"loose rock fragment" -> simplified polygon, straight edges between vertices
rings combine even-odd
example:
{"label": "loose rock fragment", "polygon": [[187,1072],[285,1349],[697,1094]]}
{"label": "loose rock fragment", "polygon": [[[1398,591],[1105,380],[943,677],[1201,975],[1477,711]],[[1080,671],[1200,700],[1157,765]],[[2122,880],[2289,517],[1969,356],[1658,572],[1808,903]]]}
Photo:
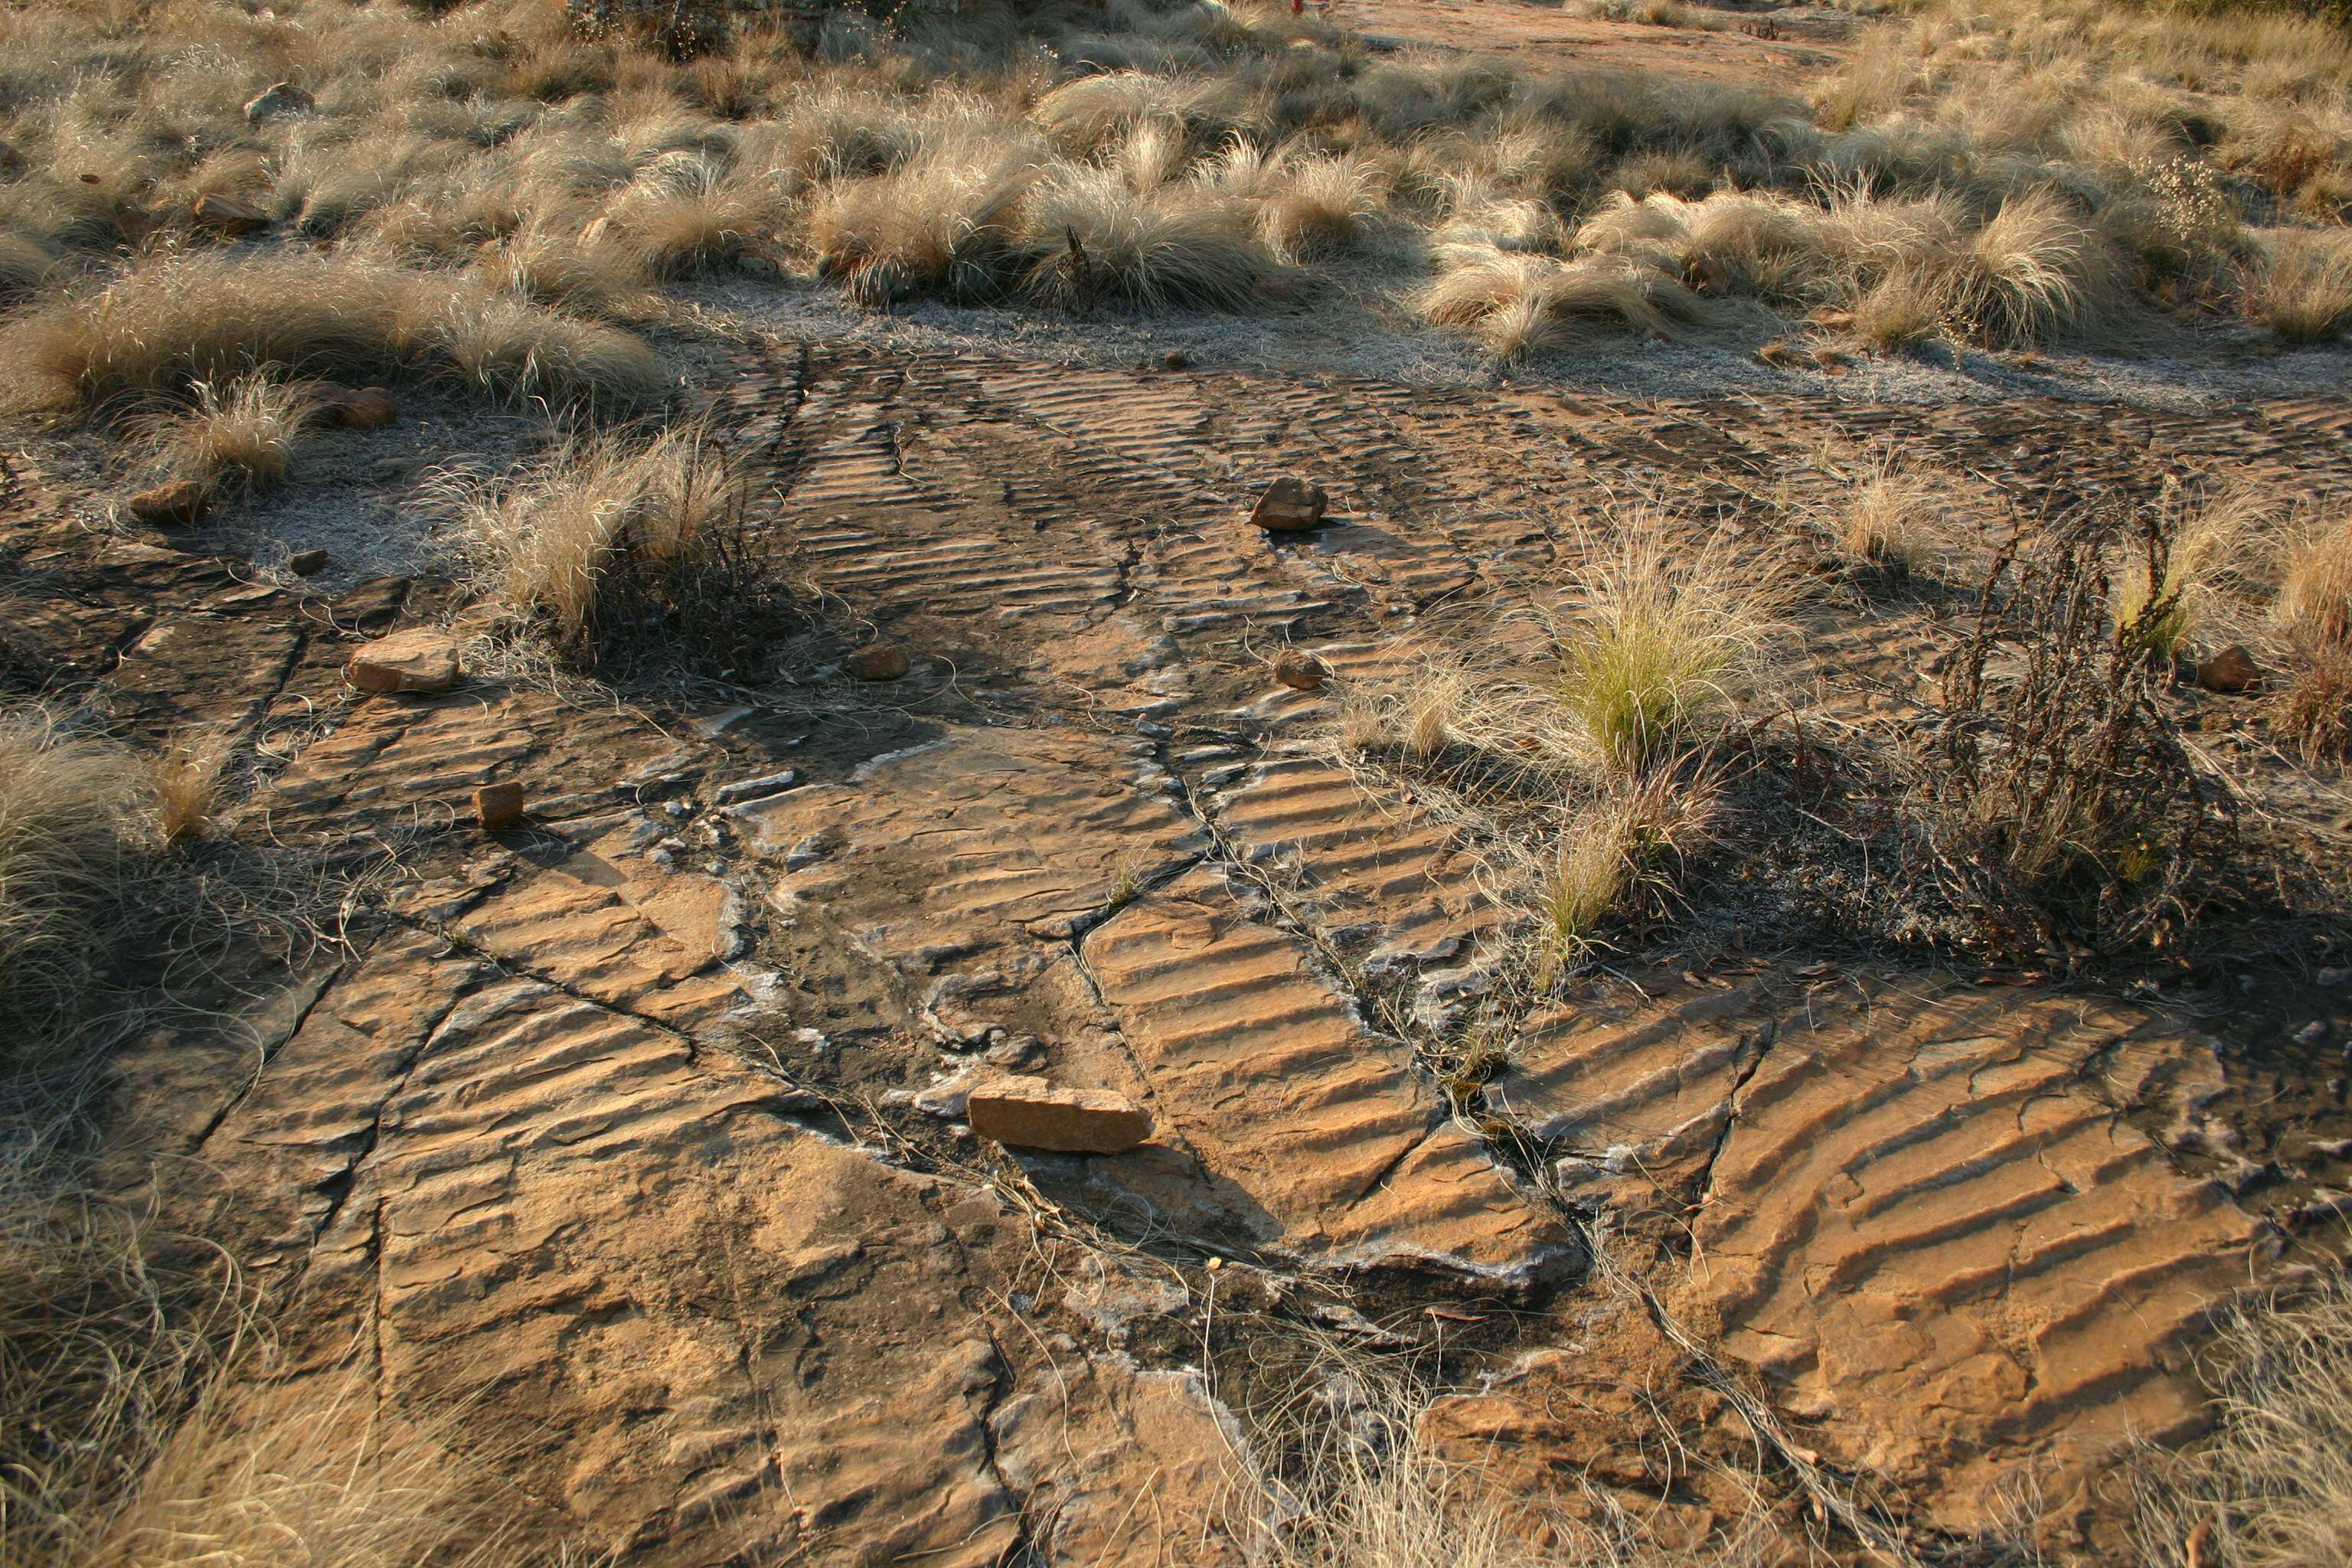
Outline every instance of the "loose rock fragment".
{"label": "loose rock fragment", "polygon": [[353,390],[341,389],[321,412],[328,423],[358,431],[372,431],[390,424],[398,415],[398,405],[392,394],[382,386],[372,386]]}
{"label": "loose rock fragment", "polygon": [[2195,678],[2198,684],[2210,690],[2222,693],[2240,693],[2250,688],[2259,677],[2259,670],[2244,645],[2232,644],[2195,666]]}
{"label": "loose rock fragment", "polygon": [[1314,527],[1323,520],[1328,505],[1328,496],[1323,488],[1294,476],[1285,476],[1272,482],[1257,503],[1250,518],[1252,523],[1269,531],[1301,531]]}
{"label": "loose rock fragment", "polygon": [[998,1079],[972,1090],[965,1110],[972,1131],[1003,1144],[1053,1152],[1111,1154],[1132,1149],[1150,1136],[1152,1125],[1149,1114],[1122,1095],[1108,1090],[1063,1088],[1038,1078],[1024,1077]]}
{"label": "loose rock fragment", "polygon": [[366,644],[352,654],[345,668],[346,680],[362,691],[431,693],[447,690],[457,684],[461,669],[456,641],[445,633],[420,627],[396,632]]}
{"label": "loose rock fragment", "polygon": [[855,679],[870,681],[887,681],[899,679],[909,673],[910,662],[907,654],[895,645],[877,644],[853,650],[845,658],[844,668]]}
{"label": "loose rock fragment", "polygon": [[1275,678],[1284,686],[1304,691],[1320,690],[1330,677],[1330,669],[1320,658],[1310,653],[1295,649],[1286,651],[1276,659],[1274,668]]}
{"label": "loose rock fragment", "polygon": [[331,563],[330,552],[323,549],[310,549],[293,553],[288,559],[288,568],[296,575],[308,578],[324,571]]}
{"label": "loose rock fragment", "polygon": [[472,794],[472,804],[478,823],[486,831],[501,831],[517,826],[523,818],[525,800],[523,786],[518,782],[507,781],[478,787]]}
{"label": "loose rock fragment", "polygon": [[270,226],[271,221],[268,215],[251,205],[227,196],[208,194],[197,200],[191,210],[191,216],[197,226],[221,235],[235,237],[258,232]]}
{"label": "loose rock fragment", "polygon": [[155,486],[131,496],[126,506],[138,521],[157,525],[190,525],[201,521],[210,510],[214,500],[209,488],[197,479],[178,479]]}
{"label": "loose rock fragment", "polygon": [[315,100],[310,93],[282,79],[273,84],[244,105],[244,114],[248,122],[258,123],[282,114],[307,112],[315,107]]}

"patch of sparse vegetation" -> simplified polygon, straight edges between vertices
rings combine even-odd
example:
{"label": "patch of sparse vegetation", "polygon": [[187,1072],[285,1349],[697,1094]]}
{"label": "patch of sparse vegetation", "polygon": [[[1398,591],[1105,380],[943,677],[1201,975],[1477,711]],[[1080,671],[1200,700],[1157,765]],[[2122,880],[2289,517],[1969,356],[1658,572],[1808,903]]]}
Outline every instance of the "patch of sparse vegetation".
{"label": "patch of sparse vegetation", "polygon": [[2141,1560],[2158,1568],[2193,1568],[2201,1562],[2236,1568],[2322,1568],[2352,1556],[2352,1292],[2340,1270],[2330,1268],[2314,1287],[2297,1295],[2242,1305],[2226,1318],[2207,1357],[2211,1384],[2212,1430],[2177,1453],[2154,1448],[2139,1455],[2143,1496],[2135,1535]]}
{"label": "patch of sparse vegetation", "polygon": [[723,663],[757,658],[784,614],[770,563],[750,546],[743,482],[696,430],[676,427],[642,440],[625,434],[582,440],[520,473],[485,481],[457,478],[444,485],[445,500],[456,517],[475,590],[518,631],[542,633],[562,655],[615,674],[639,662],[684,653]]}
{"label": "patch of sparse vegetation", "polygon": [[[1937,722],[1906,756],[1924,876],[1942,887],[1945,907],[1970,911],[1975,941],[1994,952],[2071,963],[2087,955],[2176,946],[2209,907],[2239,890],[2241,838],[2233,800],[2190,758],[2166,699],[2171,665],[2150,658],[2162,625],[2178,614],[2179,593],[2160,593],[2126,610],[2110,577],[2111,524],[2088,516],[2047,527],[2003,548],[1987,581],[1972,632],[1944,683]],[[2147,583],[2170,584],[2172,539],[2162,510],[2147,510],[2124,542]]]}
{"label": "patch of sparse vegetation", "polygon": [[230,485],[265,490],[285,482],[312,418],[311,398],[301,387],[257,375],[240,377],[223,385],[197,381],[191,404],[143,421],[145,437],[158,465],[169,477],[194,480],[209,487]]}

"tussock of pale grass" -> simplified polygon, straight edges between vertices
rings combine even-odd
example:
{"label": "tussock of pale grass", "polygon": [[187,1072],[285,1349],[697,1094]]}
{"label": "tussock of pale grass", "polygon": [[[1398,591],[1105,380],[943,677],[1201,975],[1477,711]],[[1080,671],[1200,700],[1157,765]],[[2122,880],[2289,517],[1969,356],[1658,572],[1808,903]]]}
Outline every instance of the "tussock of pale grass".
{"label": "tussock of pale grass", "polygon": [[2193,497],[2172,486],[2160,503],[2169,514],[2165,531],[2167,545],[2160,571],[2152,571],[2145,552],[2126,550],[2116,572],[2113,609],[2119,626],[2129,627],[2149,653],[2166,660],[2180,656],[2194,643],[2234,624],[2236,608],[2246,595],[2245,568],[2269,502],[2261,493],[2248,489],[2230,489]]}
{"label": "tussock of pale grass", "polygon": [[1186,181],[1139,185],[1127,170],[1105,166],[1062,167],[1043,177],[1024,208],[1019,245],[1031,258],[1024,285],[1038,298],[1078,309],[1100,301],[1114,301],[1146,310],[1181,305],[1231,310],[1245,308],[1279,268],[1258,237],[1250,205]]}
{"label": "tussock of pale grass", "polygon": [[1956,476],[1929,468],[1907,467],[1884,453],[1862,468],[1846,489],[1825,509],[1824,526],[1840,552],[1854,563],[1907,573],[1927,570],[1943,553],[1951,534],[1947,521],[1958,480]]}
{"label": "tussock of pale grass", "polygon": [[1557,829],[1521,868],[1535,914],[1533,980],[1538,990],[1549,989],[1558,975],[1592,950],[1607,920],[1629,912],[1652,912],[1672,891],[1671,866],[1703,845],[1714,825],[1717,797],[1712,782],[1704,776],[1693,781],[1663,772],[1611,784],[1591,797],[1564,805]]}
{"label": "tussock of pale grass", "polygon": [[235,755],[235,737],[229,732],[218,731],[183,736],[173,742],[152,763],[152,782],[158,828],[164,843],[174,846],[204,838],[212,832],[224,799],[229,765]]}
{"label": "tussock of pale grass", "polygon": [[609,327],[565,317],[461,275],[425,272],[353,258],[281,253],[236,256],[198,253],[139,260],[101,290],[58,300],[22,324],[14,355],[49,388],[87,404],[232,380],[267,369],[360,382],[380,374],[440,375],[472,383],[497,395],[622,408],[658,397],[667,381],[659,362],[643,341]]}
{"label": "tussock of pale grass", "polygon": [[677,154],[660,160],[610,201],[604,218],[619,240],[636,250],[653,273],[670,278],[735,261],[772,247],[782,216],[781,194],[764,182],[734,174],[721,161],[706,155]]}
{"label": "tussock of pale grass", "polygon": [[236,1336],[238,1301],[207,1268],[205,1255],[157,1232],[147,1214],[58,1184],[56,1164],[36,1142],[0,1158],[0,1559],[29,1568],[82,1568],[110,1506],[134,1487],[179,1415],[200,1389],[222,1341]]}
{"label": "tussock of pale grass", "polygon": [[150,838],[152,784],[135,757],[111,742],[73,737],[37,710],[0,713],[0,1020],[16,1024],[14,1047],[28,1047],[41,1019],[70,1002],[94,972],[101,944],[97,939]]}
{"label": "tussock of pale grass", "polygon": [[2272,230],[2261,236],[2263,258],[2247,281],[2245,310],[2251,319],[2265,326],[2282,342],[2298,345],[2333,342],[2352,330],[2352,236],[2341,231],[2321,234],[2294,230]]}
{"label": "tussock of pale grass", "polygon": [[1548,257],[1494,250],[1465,253],[1420,294],[1417,306],[1423,318],[1436,323],[1467,327],[1485,349],[1503,359],[1585,343],[1597,338],[1631,333],[1689,342],[1719,335],[1753,317],[1734,302],[1704,300],[1657,267],[1620,256],[1591,255],[1562,262]]}
{"label": "tussock of pale grass", "polygon": [[18,297],[40,292],[49,282],[58,268],[58,256],[50,247],[27,235],[0,229],[0,305]]}
{"label": "tussock of pale grass", "polygon": [[603,315],[625,310],[640,298],[651,276],[651,258],[646,247],[621,242],[583,240],[580,225],[566,220],[534,217],[512,233],[482,245],[471,268],[491,289],[564,308]]}
{"label": "tussock of pale grass", "polygon": [[859,300],[879,306],[929,289],[960,300],[987,299],[1003,290],[1016,272],[1019,258],[1015,246],[1021,205],[1037,177],[1043,150],[1016,137],[1007,142],[970,133],[932,138],[901,165],[883,174],[829,184],[811,207],[807,228],[821,274],[840,279]]}
{"label": "tussock of pale grass", "polygon": [[1388,209],[1387,178],[1373,162],[1357,155],[1318,156],[1292,146],[1268,151],[1237,139],[1202,174],[1203,183],[1217,193],[1246,201],[1256,208],[1258,231],[1272,254],[1288,263],[1351,249],[1370,224]]}
{"label": "tussock of pale grass", "polygon": [[159,465],[173,477],[268,489],[285,482],[310,423],[311,398],[300,387],[258,375],[240,377],[223,384],[199,381],[193,388],[194,405],[146,421],[145,439]]}
{"label": "tussock of pale grass", "polygon": [[1695,543],[1672,534],[1655,515],[1635,511],[1589,541],[1573,602],[1562,612],[1555,633],[1561,651],[1550,685],[1569,747],[1595,775],[1622,777],[1644,773],[1675,753],[1704,748],[1717,725],[1769,676],[1769,655],[1797,592],[1790,581],[1766,563],[1742,559],[1717,534]]}
{"label": "tussock of pale grass", "polygon": [[2200,1561],[2240,1568],[2331,1568],[2352,1560],[2352,1289],[2341,1273],[2332,1271],[2308,1296],[2242,1308],[2223,1322],[2213,1355],[2221,1363],[2212,1402],[2213,1431],[2179,1454],[2147,1453],[2145,1494],[2137,1531],[2145,1563],[2173,1568]]}
{"label": "tussock of pale grass", "polygon": [[2287,544],[2285,563],[2272,616],[2276,626],[2295,646],[2310,651],[2331,647],[2352,648],[2352,515],[2339,515],[2305,529]]}
{"label": "tussock of pale grass", "polygon": [[336,1568],[404,1568],[425,1562],[455,1568],[498,1568],[557,1559],[556,1550],[533,1550],[510,1511],[487,1508],[477,1475],[433,1432],[378,1413],[370,1393],[354,1379],[323,1391],[315,1381],[290,1385],[215,1386],[164,1444],[133,1495],[83,1560],[86,1568],[275,1568],[280,1564],[332,1564]]}
{"label": "tussock of pale grass", "polygon": [[740,489],[718,455],[690,431],[669,430],[641,446],[615,437],[581,442],[520,476],[458,490],[453,496],[464,551],[478,591],[519,624],[543,624],[562,646],[576,647],[593,642],[602,594],[609,579],[624,569],[673,572],[691,565],[738,502]]}

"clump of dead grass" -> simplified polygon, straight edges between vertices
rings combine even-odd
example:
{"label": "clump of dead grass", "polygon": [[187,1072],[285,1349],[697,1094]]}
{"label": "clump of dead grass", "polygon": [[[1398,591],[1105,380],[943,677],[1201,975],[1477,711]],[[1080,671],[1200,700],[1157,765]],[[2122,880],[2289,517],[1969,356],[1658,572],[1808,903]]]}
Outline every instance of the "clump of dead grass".
{"label": "clump of dead grass", "polygon": [[0,1020],[13,1021],[14,1047],[29,1049],[48,1018],[78,994],[91,976],[104,945],[99,932],[124,898],[125,888],[152,837],[152,785],[135,755],[113,742],[75,736],[51,717],[35,709],[0,714]]}
{"label": "clump of dead grass", "polygon": [[208,837],[216,825],[236,751],[235,737],[230,731],[215,730],[184,734],[174,738],[153,761],[152,783],[158,830],[164,845],[177,846]]}
{"label": "clump of dead grass", "polygon": [[430,273],[356,258],[286,253],[232,257],[207,251],[140,259],[100,290],[58,300],[22,323],[16,350],[17,361],[53,391],[89,405],[206,384],[224,386],[265,371],[355,381],[398,374],[454,379],[502,396],[612,408],[630,407],[659,397],[667,378],[644,341],[607,326],[570,318],[458,274]]}
{"label": "clump of dead grass", "polygon": [[444,500],[457,517],[463,561],[478,595],[501,611],[511,629],[541,633],[566,657],[613,669],[665,647],[748,655],[774,627],[770,570],[745,531],[746,497],[741,479],[697,430],[678,427],[642,441],[625,433],[581,440],[521,473],[486,482],[456,478],[444,484]]}
{"label": "clump of dead grass", "polygon": [[2180,656],[2195,642],[2232,626],[2237,609],[2247,595],[2246,567],[2271,502],[2254,489],[2231,486],[2198,494],[2170,480],[2158,504],[2166,512],[2160,580],[2151,578],[2148,552],[2127,546],[2115,574],[2114,612],[2120,626],[2131,626],[2150,656],[2168,662]]}
{"label": "clump of dead grass", "polygon": [[1907,464],[1888,450],[1869,458],[1820,515],[1820,526],[1846,561],[1905,575],[1927,571],[1953,546],[1954,533],[1951,518],[1960,484],[1958,476],[1929,467]]}
{"label": "clump of dead grass", "polygon": [[210,487],[229,484],[261,490],[284,483],[312,422],[313,398],[302,387],[264,375],[247,375],[219,384],[204,380],[194,384],[192,404],[144,421],[144,442],[157,465],[172,478],[197,480]]}
{"label": "clump of dead grass", "polygon": [[2211,1352],[2213,1430],[2178,1453],[2151,1450],[2142,1455],[2143,1492],[2136,1531],[2143,1561],[2161,1568],[2189,1568],[2199,1561],[2238,1568],[2321,1568],[2352,1560],[2352,1287],[2333,1268],[2306,1294],[2241,1307],[2224,1320]]}
{"label": "clump of dead grass", "polygon": [[81,1568],[109,1506],[131,1491],[240,1326],[239,1299],[208,1254],[161,1233],[145,1208],[105,1201],[57,1178],[57,1158],[37,1140],[0,1157],[0,1556],[17,1564]]}

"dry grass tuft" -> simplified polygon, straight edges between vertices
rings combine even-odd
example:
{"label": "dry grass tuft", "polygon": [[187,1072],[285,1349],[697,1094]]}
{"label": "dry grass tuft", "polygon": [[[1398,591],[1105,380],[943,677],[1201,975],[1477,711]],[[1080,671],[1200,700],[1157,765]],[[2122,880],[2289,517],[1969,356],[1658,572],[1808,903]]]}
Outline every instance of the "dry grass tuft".
{"label": "dry grass tuft", "polygon": [[840,279],[860,301],[881,306],[929,289],[960,300],[985,300],[1003,292],[1016,274],[1019,259],[1015,246],[1021,206],[1037,176],[1037,157],[1018,139],[1000,142],[974,132],[931,138],[895,170],[867,178],[833,183],[812,206],[807,227],[822,275]]}
{"label": "dry grass tuft", "polygon": [[459,379],[507,397],[544,397],[559,403],[624,408],[659,397],[667,380],[659,361],[641,340],[612,328],[568,318],[460,275],[425,272],[344,256],[192,254],[142,258],[98,292],[58,300],[22,324],[15,357],[54,390],[89,405],[205,384],[223,385],[268,369],[353,382],[395,373]]}
{"label": "dry grass tuft", "polygon": [[1883,453],[1867,463],[1825,513],[1822,525],[1840,552],[1851,562],[1907,574],[1929,569],[1948,549],[1952,531],[1948,522],[1958,477],[1937,469],[1904,465],[1891,453]]}
{"label": "dry grass tuft", "polygon": [[29,1048],[41,1023],[78,994],[95,970],[99,930],[120,900],[149,837],[152,806],[149,779],[133,755],[111,742],[76,738],[37,710],[0,715],[0,1020],[14,1021],[21,1037],[11,1045]]}
{"label": "dry grass tuft", "polygon": [[146,421],[145,440],[161,468],[173,478],[195,479],[211,486],[224,482],[268,490],[285,481],[310,420],[311,398],[300,387],[253,374],[221,384],[200,381],[193,386],[194,405]]}
{"label": "dry grass tuft", "polygon": [[1541,992],[1595,946],[1604,923],[1615,915],[1657,913],[1672,893],[1671,864],[1680,862],[1706,840],[1715,823],[1718,797],[1710,781],[1703,777],[1694,782],[1664,772],[1611,784],[1593,797],[1566,805],[1559,829],[1525,870],[1537,912],[1533,984]]}
{"label": "dry grass tuft", "polygon": [[1791,581],[1765,563],[1740,558],[1718,533],[1696,544],[1674,536],[1655,514],[1636,512],[1621,519],[1607,535],[1590,542],[1588,557],[1577,574],[1578,594],[1557,633],[1561,649],[1550,686],[1571,753],[1596,775],[1627,777],[1653,769],[1674,753],[1705,748],[1708,730],[1769,676],[1769,651],[1781,635],[1797,590]]}
{"label": "dry grass tuft", "polygon": [[207,837],[215,825],[236,747],[234,735],[225,731],[176,738],[153,763],[152,782],[159,831],[164,843],[173,847]]}
{"label": "dry grass tuft", "polygon": [[452,1568],[502,1568],[556,1556],[527,1548],[510,1511],[501,1515],[484,1505],[478,1479],[434,1432],[377,1415],[367,1391],[352,1379],[334,1391],[308,1384],[217,1386],[173,1433],[135,1491],[84,1559],[84,1568],[257,1568],[282,1563],[333,1564],[337,1568],[404,1568],[426,1562]]}
{"label": "dry grass tuft", "polygon": [[2352,1289],[2341,1272],[2331,1271],[2308,1296],[2241,1308],[2224,1321],[2217,1340],[2213,1432],[2181,1453],[2147,1452],[2137,1533],[2145,1562],[2158,1568],[2187,1568],[2200,1558],[2236,1568],[2328,1568],[2352,1560]]}
{"label": "dry grass tuft", "polygon": [[2279,629],[2294,643],[2305,650],[2352,647],[2352,514],[2345,514],[2306,529],[2288,544],[2284,569],[2273,614]]}
{"label": "dry grass tuft", "polygon": [[170,1258],[185,1248],[157,1234],[146,1213],[56,1187],[37,1146],[18,1149],[0,1163],[0,1557],[15,1564],[82,1568],[108,1505],[131,1490],[213,1364],[219,1341],[235,1336],[238,1302],[205,1268]]}
{"label": "dry grass tuft", "polygon": [[1024,212],[1020,246],[1032,258],[1024,281],[1031,294],[1054,304],[1082,310],[1108,300],[1148,310],[1183,305],[1230,310],[1244,309],[1258,298],[1261,284],[1279,273],[1279,266],[1259,238],[1249,205],[1189,181],[1150,180],[1147,172],[1107,166],[1063,167],[1049,172],[1039,184]]}
{"label": "dry grass tuft", "polygon": [[2227,489],[2197,498],[2170,484],[2161,504],[2168,512],[2160,580],[2153,580],[2146,551],[2127,548],[2116,574],[2113,611],[2120,626],[2129,626],[2149,654],[2168,661],[2180,656],[2193,642],[2231,619],[2242,588],[2244,565],[2268,505],[2266,498],[2251,489]]}
{"label": "dry grass tuft", "polygon": [[461,550],[477,595],[501,610],[511,630],[542,632],[564,657],[618,671],[633,660],[696,656],[731,665],[757,659],[790,617],[771,566],[746,533],[746,497],[741,480],[695,429],[670,429],[643,442],[624,436],[582,440],[527,471],[488,482],[452,479],[443,500],[457,519]]}

